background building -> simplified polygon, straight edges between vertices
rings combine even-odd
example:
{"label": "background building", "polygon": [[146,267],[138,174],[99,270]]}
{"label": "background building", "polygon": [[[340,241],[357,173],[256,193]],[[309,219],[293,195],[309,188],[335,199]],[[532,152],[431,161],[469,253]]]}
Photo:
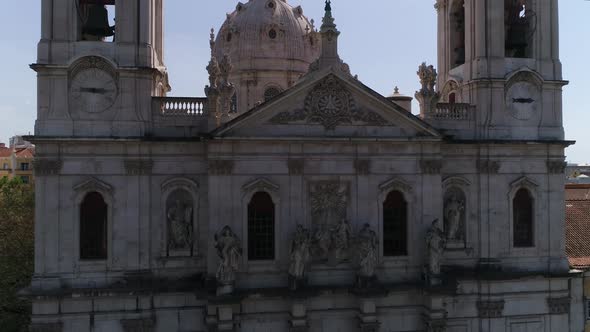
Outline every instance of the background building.
{"label": "background building", "polygon": [[33,168],[33,164],[35,149],[31,143],[26,141],[20,136],[16,136],[10,139],[10,146],[8,147],[4,144],[0,144],[0,177],[19,178],[25,183],[29,184],[34,182]]}
{"label": "background building", "polygon": [[[573,143],[564,139],[561,95],[564,84],[559,57],[557,0],[480,1],[472,0],[436,0],[439,24],[438,71],[424,63],[418,69],[420,116],[409,113],[408,98],[381,96],[358,80],[338,54],[338,31],[329,0],[318,28],[304,16],[303,9],[282,0],[251,0],[237,5],[217,34],[212,33],[206,97],[171,98],[165,95],[170,89],[164,59],[163,0],[121,1],[56,0],[43,2],[42,31],[35,70],[38,74],[38,117],[33,141],[37,148],[35,273],[29,293],[33,300],[33,331],[436,331],[465,332],[581,331],[584,322],[581,273],[570,270],[565,248],[564,149]],[[116,15],[116,27],[109,23],[106,5]]]}

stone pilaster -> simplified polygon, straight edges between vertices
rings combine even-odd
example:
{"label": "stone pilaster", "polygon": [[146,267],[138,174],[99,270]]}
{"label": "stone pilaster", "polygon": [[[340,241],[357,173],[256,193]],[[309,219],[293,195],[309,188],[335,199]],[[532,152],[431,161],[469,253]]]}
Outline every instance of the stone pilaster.
{"label": "stone pilaster", "polygon": [[440,160],[421,160],[420,163],[420,168],[423,174],[429,174],[433,175],[440,174],[442,167],[442,161]]}
{"label": "stone pilaster", "polygon": [[309,330],[308,322],[307,317],[307,309],[304,303],[294,303],[292,306],[291,311],[290,328],[290,332],[308,332]]}
{"label": "stone pilaster", "polygon": [[478,160],[477,163],[477,169],[479,173],[492,174],[498,174],[500,167],[500,163],[499,161],[487,160]]}
{"label": "stone pilaster", "polygon": [[371,164],[370,160],[362,159],[358,159],[354,161],[354,166],[355,170],[358,175],[366,175],[370,174],[370,170]]}
{"label": "stone pilaster", "polygon": [[378,332],[381,324],[377,319],[377,310],[375,301],[368,299],[362,299],[360,306],[360,313],[358,317],[360,330],[362,332]]}
{"label": "stone pilaster", "polygon": [[289,171],[289,175],[302,175],[304,171],[304,160],[300,159],[289,159],[287,162],[288,169]]}

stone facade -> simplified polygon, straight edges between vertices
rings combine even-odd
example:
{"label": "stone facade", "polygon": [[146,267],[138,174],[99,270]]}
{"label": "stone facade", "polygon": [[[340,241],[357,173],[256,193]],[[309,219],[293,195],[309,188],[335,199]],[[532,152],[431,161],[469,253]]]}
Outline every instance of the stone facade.
{"label": "stone facade", "polygon": [[[566,145],[560,116],[544,117],[541,113],[561,115],[561,79],[559,60],[543,56],[557,47],[557,36],[543,29],[557,29],[557,0],[532,1],[544,39],[535,37],[538,52],[523,60],[498,55],[503,27],[497,20],[504,4],[467,0],[464,7],[476,31],[467,33],[466,43],[479,53],[466,55],[465,61],[483,62],[502,61],[481,67],[499,71],[448,69],[446,39],[451,32],[447,7],[459,1],[439,0],[439,73],[425,64],[419,69],[421,116],[410,115],[406,109],[377,94],[350,75],[347,65],[338,57],[338,33],[328,0],[321,30],[313,33],[322,46],[320,57],[301,80],[278,96],[252,109],[237,107],[238,118],[223,110],[235,85],[228,69],[245,64],[247,59],[228,59],[213,42],[207,98],[166,98],[167,76],[162,60],[161,38],[162,0],[117,3],[116,42],[79,41],[76,13],[64,9],[76,0],[43,1],[43,28],[37,64],[33,65],[39,76],[39,111],[34,140],[44,170],[37,179],[35,274],[29,292],[33,302],[32,329],[70,331],[488,331],[581,331],[583,324],[580,275],[569,272],[564,243],[564,175],[560,174]],[[507,92],[522,104],[535,97],[515,94],[530,89],[524,83],[535,85],[544,96],[533,109],[505,110],[501,105]],[[294,11],[295,16],[303,14],[283,1],[252,0],[236,10],[265,11]],[[429,255],[433,225],[440,227],[440,253]],[[494,35],[488,51],[472,33]],[[270,231],[262,234],[253,225],[261,220],[272,220]],[[231,14],[239,33],[231,38],[248,38],[248,30]],[[88,241],[103,236],[92,249],[98,259],[87,259]],[[303,266],[294,281],[288,270],[295,260]],[[103,225],[93,233],[84,232],[87,222]],[[458,93],[460,103],[450,102],[444,91]],[[97,209],[92,219],[84,210],[89,206]],[[155,33],[134,33],[135,27]],[[99,83],[91,77],[108,77]]]}

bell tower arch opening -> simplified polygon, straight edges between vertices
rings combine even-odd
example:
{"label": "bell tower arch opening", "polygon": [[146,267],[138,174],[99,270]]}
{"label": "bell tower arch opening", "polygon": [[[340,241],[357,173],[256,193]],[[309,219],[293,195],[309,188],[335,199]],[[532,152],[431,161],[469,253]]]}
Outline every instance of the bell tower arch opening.
{"label": "bell tower arch opening", "polygon": [[512,58],[533,58],[533,41],[537,23],[537,17],[533,5],[533,0],[504,0],[505,26],[505,56]]}
{"label": "bell tower arch opening", "polygon": [[116,27],[116,0],[76,0],[76,12],[77,10],[79,24],[78,39],[82,41],[98,41],[111,42],[115,41]]}
{"label": "bell tower arch opening", "polygon": [[450,48],[451,56],[450,69],[465,64],[465,56],[466,36],[465,32],[466,27],[465,14],[465,0],[458,0],[453,3],[450,13]]}

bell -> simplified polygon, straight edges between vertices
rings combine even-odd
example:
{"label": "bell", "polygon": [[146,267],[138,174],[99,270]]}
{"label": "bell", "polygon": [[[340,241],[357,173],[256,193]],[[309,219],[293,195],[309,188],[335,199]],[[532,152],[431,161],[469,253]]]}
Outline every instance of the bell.
{"label": "bell", "polygon": [[106,37],[114,36],[114,27],[109,26],[108,17],[108,12],[104,5],[96,5],[90,5],[88,11],[88,18],[83,28],[83,34],[94,37],[98,39],[102,39]]}
{"label": "bell", "polygon": [[514,22],[509,28],[507,32],[506,48],[512,51],[514,57],[524,57],[527,48],[529,43],[528,38],[529,30],[529,21],[525,18],[520,18]]}

